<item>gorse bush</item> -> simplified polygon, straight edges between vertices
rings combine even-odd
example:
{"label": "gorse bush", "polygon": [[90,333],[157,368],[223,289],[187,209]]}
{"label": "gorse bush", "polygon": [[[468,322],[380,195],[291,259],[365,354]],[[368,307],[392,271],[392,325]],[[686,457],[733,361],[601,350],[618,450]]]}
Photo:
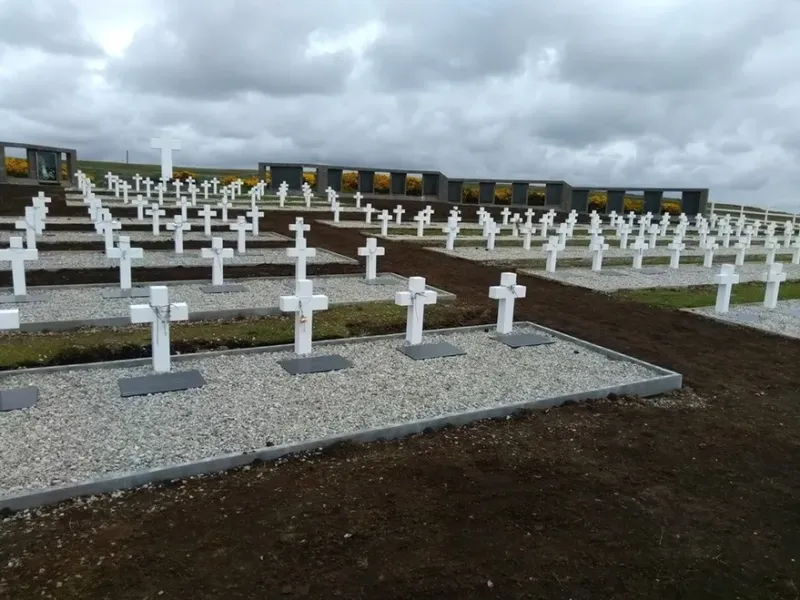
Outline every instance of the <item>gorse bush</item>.
{"label": "gorse bush", "polygon": [[[10,157],[6,157],[5,162],[6,175],[10,177],[24,178],[28,178],[28,163],[27,159]],[[60,169],[61,173],[61,179],[66,180],[68,176],[67,165],[63,162]]]}

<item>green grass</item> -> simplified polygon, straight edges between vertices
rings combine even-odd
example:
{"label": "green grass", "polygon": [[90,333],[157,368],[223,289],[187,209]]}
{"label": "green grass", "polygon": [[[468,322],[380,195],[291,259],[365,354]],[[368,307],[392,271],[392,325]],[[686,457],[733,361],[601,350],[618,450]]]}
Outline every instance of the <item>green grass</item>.
{"label": "green grass", "polygon": [[[713,285],[682,288],[657,288],[621,290],[612,294],[616,298],[636,301],[659,307],[676,309],[705,307],[715,305],[716,299],[717,287]],[[763,302],[766,284],[759,282],[749,282],[733,286],[731,298],[731,304],[742,304]],[[800,299],[800,282],[794,281],[782,283],[779,294],[779,300]]]}
{"label": "green grass", "polygon": [[[153,164],[143,164],[78,160],[77,168],[90,175],[95,183],[104,182],[103,176],[110,171],[114,174],[129,178],[138,173],[143,177],[149,177],[154,180],[161,176],[160,166]],[[214,177],[220,178],[227,175],[236,175],[243,179],[257,175],[257,169],[211,168],[176,166],[172,170],[177,171],[187,170],[196,173],[201,179],[206,178],[210,179]]]}
{"label": "green grass", "polygon": [[[62,332],[29,333],[17,332],[0,334],[0,370],[28,367],[83,363],[150,356],[150,327],[126,327],[122,328],[91,328]],[[242,319],[234,321],[197,322],[171,325],[171,339],[173,353],[187,354],[200,351],[224,348],[241,348],[292,343],[294,338],[294,316],[278,316],[274,317]],[[340,306],[314,315],[314,339],[318,340],[403,332],[406,326],[406,309],[391,303],[372,303],[365,306]],[[484,322],[482,311],[476,308],[447,303],[428,306],[425,314],[426,326],[437,328]]]}

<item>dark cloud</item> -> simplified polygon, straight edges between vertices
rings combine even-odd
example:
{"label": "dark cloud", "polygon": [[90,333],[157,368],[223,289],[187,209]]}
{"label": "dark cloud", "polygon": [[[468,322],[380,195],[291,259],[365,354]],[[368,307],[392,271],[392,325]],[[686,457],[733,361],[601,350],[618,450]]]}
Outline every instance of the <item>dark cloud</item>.
{"label": "dark cloud", "polygon": [[99,57],[104,55],[102,48],[84,32],[78,20],[75,4],[70,0],[60,0],[56,2],[48,2],[44,0],[3,0],[0,4],[0,50],[3,45],[16,48],[38,50],[47,53],[81,57]]}

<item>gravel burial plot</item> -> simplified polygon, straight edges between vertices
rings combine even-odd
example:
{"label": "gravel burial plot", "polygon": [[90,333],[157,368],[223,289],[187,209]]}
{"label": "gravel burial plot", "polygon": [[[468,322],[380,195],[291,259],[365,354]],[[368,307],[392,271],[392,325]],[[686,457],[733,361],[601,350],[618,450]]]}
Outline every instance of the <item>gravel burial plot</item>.
{"label": "gravel burial plot", "polygon": [[720,314],[715,313],[713,307],[706,307],[686,310],[712,318],[716,320],[753,328],[789,337],[800,338],[800,300],[787,300],[778,302],[776,309],[768,309],[759,304],[732,305],[728,313]]}
{"label": "gravel burial plot", "polygon": [[[130,304],[146,303],[148,298],[103,299],[102,293],[115,287],[101,286],[88,286],[76,288],[29,288],[29,293],[43,294],[47,299],[42,302],[19,304],[20,320],[24,323],[101,319],[119,317],[130,319]],[[209,311],[256,309],[273,309],[277,312],[279,296],[293,294],[295,286],[294,277],[235,280],[235,284],[241,284],[246,288],[246,292],[208,294],[201,291],[201,286],[210,284],[210,280],[201,284],[168,283],[171,302],[187,302],[190,314]],[[395,281],[387,285],[366,285],[361,277],[314,277],[314,293],[328,295],[330,303],[355,303],[393,300],[395,292],[407,288],[407,278],[387,275]]]}
{"label": "gravel burial plot", "polygon": [[439,415],[580,392],[653,378],[659,374],[651,369],[624,361],[612,360],[576,344],[558,339],[551,345],[512,350],[479,330],[444,336],[428,334],[425,341],[447,341],[468,352],[465,356],[414,362],[398,352],[399,338],[321,347],[316,353],[337,353],[354,362],[354,368],[338,372],[296,376],[288,375],[276,361],[292,356],[288,353],[241,354],[188,360],[175,365],[179,370],[199,369],[208,383],[203,388],[154,396],[120,399],[117,379],[148,374],[151,367],[105,368],[34,374],[14,374],[0,381],[5,388],[38,385],[41,399],[33,409],[0,413],[0,495],[25,489],[42,488],[229,453],[313,439],[433,417]]}
{"label": "gravel burial plot", "polygon": [[[39,252],[39,260],[26,262],[26,270],[88,269],[93,268],[118,268],[118,260],[106,258],[101,251],[61,251],[47,252]],[[145,251],[143,260],[133,260],[133,268],[146,267],[210,266],[211,260],[202,257],[200,250],[185,250],[184,254],[179,255],[169,251]],[[256,249],[247,249],[246,255],[237,255],[225,260],[225,265],[278,264],[294,264],[294,259],[286,256],[286,249]],[[358,264],[358,261],[318,248],[316,257],[307,259],[309,264],[337,263],[346,264]],[[11,270],[11,262],[0,262],[0,270]]]}
{"label": "gravel burial plot", "polygon": [[[548,273],[543,270],[524,269],[519,272],[590,289],[609,292],[623,289],[654,288],[658,287],[673,288],[714,284],[714,276],[719,270],[719,262],[711,268],[694,265],[687,265],[677,269],[669,269],[666,265],[646,267],[638,271],[628,266],[624,267],[608,266],[600,272],[594,272],[587,268],[571,268],[557,269],[555,273]],[[768,269],[767,265],[756,263],[746,263],[736,269],[741,282],[759,281],[761,277]],[[800,280],[800,265],[783,264],[788,280]]]}
{"label": "gravel burial plot", "polygon": [[[37,236],[37,242],[79,242],[83,243],[92,242],[104,242],[104,236],[90,231],[46,231],[41,235]],[[212,237],[220,237],[234,245],[238,238],[238,231],[212,231],[211,237],[205,236],[201,223],[199,227],[193,227],[196,231],[183,232],[184,241],[207,240],[210,248]],[[150,231],[127,231],[123,229],[115,231],[115,237],[121,235],[129,237],[132,242],[168,241],[173,239],[172,232],[164,231],[158,236],[154,236]],[[291,238],[277,233],[260,231],[258,236],[254,238],[249,232],[247,236],[247,241],[257,240],[272,241],[290,241]],[[0,243],[7,244],[12,236],[21,236],[19,232],[0,231]]]}
{"label": "gravel burial plot", "polygon": [[[267,211],[278,211],[287,209],[331,212],[330,205],[325,201],[317,201],[312,203],[310,208],[306,208],[305,203],[302,199],[298,201],[287,201],[284,207],[281,207],[277,200],[258,201],[258,208]],[[128,207],[135,207],[135,204],[125,204],[120,200],[102,198],[103,207],[110,209]],[[235,210],[249,209],[251,205],[249,198],[245,200],[240,198],[229,205],[229,210]],[[205,204],[210,204],[212,208],[217,208],[218,200],[210,200],[206,201],[198,198],[196,207],[189,207],[187,211],[192,215]],[[341,213],[350,212],[358,213],[362,210],[346,204],[342,204],[340,209]],[[166,199],[161,208],[166,209],[177,209],[174,199],[170,200]],[[71,199],[67,201],[67,205],[77,207],[82,206],[84,202]]]}

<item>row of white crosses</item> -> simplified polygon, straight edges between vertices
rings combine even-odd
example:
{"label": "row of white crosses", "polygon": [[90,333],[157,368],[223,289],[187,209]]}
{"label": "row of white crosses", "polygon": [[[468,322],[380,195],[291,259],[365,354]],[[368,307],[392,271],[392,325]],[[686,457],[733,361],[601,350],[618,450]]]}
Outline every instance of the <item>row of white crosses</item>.
{"label": "row of white crosses", "polygon": [[[735,265],[723,264],[713,280],[718,285],[714,312],[723,314],[729,312],[730,301],[733,285],[740,283],[740,276],[735,271]],[[787,279],[787,275],[781,263],[773,263],[769,265],[768,271],[761,276],[761,281],[766,282],[765,294],[763,305],[769,309],[775,309],[778,301],[780,286]]]}

